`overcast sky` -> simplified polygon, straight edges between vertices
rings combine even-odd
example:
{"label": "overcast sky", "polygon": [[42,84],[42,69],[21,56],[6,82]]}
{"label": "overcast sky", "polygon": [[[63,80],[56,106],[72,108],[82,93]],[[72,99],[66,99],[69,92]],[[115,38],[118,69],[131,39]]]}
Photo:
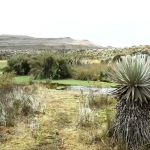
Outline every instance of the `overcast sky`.
{"label": "overcast sky", "polygon": [[37,37],[71,37],[75,39],[87,39],[99,45],[104,46],[112,45],[113,46],[118,46],[145,45],[150,45],[150,0],[0,0],[0,34],[27,35]]}

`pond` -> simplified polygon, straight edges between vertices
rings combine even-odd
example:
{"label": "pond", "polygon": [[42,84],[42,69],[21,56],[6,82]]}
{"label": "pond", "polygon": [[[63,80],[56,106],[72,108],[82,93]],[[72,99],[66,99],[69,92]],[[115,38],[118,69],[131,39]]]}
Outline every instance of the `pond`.
{"label": "pond", "polygon": [[84,94],[88,94],[91,90],[93,93],[94,94],[109,94],[114,90],[116,89],[114,88],[105,88],[97,87],[83,86],[78,86],[64,85],[58,85],[56,89],[59,90],[69,90],[77,92],[83,92]]}
{"label": "pond", "polygon": [[84,94],[88,94],[91,90],[94,94],[109,94],[114,90],[116,89],[114,88],[105,88],[95,87],[81,86],[69,86],[66,88],[72,91],[74,91],[81,92],[81,90]]}

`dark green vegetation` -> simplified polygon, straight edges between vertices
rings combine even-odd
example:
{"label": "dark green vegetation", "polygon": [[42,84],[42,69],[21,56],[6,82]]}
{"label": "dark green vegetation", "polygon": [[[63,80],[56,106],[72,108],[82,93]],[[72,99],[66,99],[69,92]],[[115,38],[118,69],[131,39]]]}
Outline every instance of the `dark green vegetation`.
{"label": "dark green vegetation", "polygon": [[28,63],[29,63],[31,70],[30,69],[30,74],[34,76],[36,80],[37,79],[49,78],[56,79],[62,79],[71,77],[71,71],[70,67],[68,63],[68,59],[62,56],[56,56],[52,54],[48,53],[44,53],[40,55],[38,55],[36,56],[31,58]]}
{"label": "dark green vegetation", "polygon": [[116,63],[116,66],[113,67],[111,73],[111,77],[114,82],[118,84],[117,88],[113,93],[115,96],[117,100],[117,105],[115,125],[113,131],[114,129],[114,138],[118,141],[120,141],[125,148],[126,150],[131,149],[137,149],[150,143],[149,119],[150,103],[150,68],[149,59],[147,60],[145,56],[139,56],[135,57],[129,57],[125,58],[120,62]]}
{"label": "dark green vegetation", "polygon": [[65,57],[60,56],[56,56],[50,53],[42,53],[42,54],[35,56],[30,57],[30,58],[26,55],[15,56],[8,60],[8,65],[5,69],[4,67],[4,72],[8,72],[15,71],[16,73],[16,75],[27,75],[32,74],[30,75],[34,76],[34,79],[40,79],[49,78],[56,79],[69,78],[71,75],[70,71],[71,71],[68,61]]}
{"label": "dark green vegetation", "polygon": [[[20,79],[26,80],[29,77],[24,77],[25,75],[29,75],[32,76],[32,80],[42,80],[46,79],[59,80],[56,82],[60,83],[59,82],[67,84],[82,85],[86,85],[89,83],[80,81],[80,80],[87,81],[92,81],[109,82],[109,80],[107,74],[109,70],[110,66],[109,68],[107,64],[101,64],[100,62],[92,64],[85,64],[74,62],[72,62],[72,60],[69,56],[61,55],[56,55],[52,53],[45,52],[35,56],[21,55],[15,56],[8,60],[8,66],[4,68],[4,72],[8,72],[15,71],[17,76],[22,76],[22,77],[15,78],[20,81]],[[62,81],[59,79],[67,79]],[[74,79],[78,81],[75,82]],[[69,79],[73,79],[71,80],[67,80]]]}
{"label": "dark green vegetation", "polygon": [[28,62],[29,58],[25,55],[19,55],[21,56],[16,56],[8,60],[7,63],[8,66],[4,68],[4,71],[7,72],[15,71],[17,75],[27,75],[29,73],[30,69],[29,63]]}

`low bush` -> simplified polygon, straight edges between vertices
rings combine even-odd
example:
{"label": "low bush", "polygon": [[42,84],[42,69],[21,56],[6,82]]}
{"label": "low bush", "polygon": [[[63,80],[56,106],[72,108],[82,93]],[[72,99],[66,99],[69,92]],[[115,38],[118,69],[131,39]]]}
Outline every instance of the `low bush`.
{"label": "low bush", "polygon": [[101,93],[97,94],[93,93],[93,91],[89,89],[89,93],[86,95],[83,93],[82,93],[80,101],[81,104],[79,108],[78,120],[79,134],[79,141],[81,141],[86,144],[91,145],[99,146],[99,149],[114,149],[114,147],[117,148],[117,146],[120,148],[117,144],[112,137],[113,133],[114,125],[114,116],[115,114],[113,108],[115,106],[114,102],[115,103],[114,99],[111,99],[111,97],[107,95],[105,95]]}
{"label": "low bush", "polygon": [[56,66],[55,61],[53,57],[54,56],[51,56],[47,54],[48,55],[44,54],[42,54],[31,58],[31,60],[29,62],[31,70],[30,69],[30,74],[31,74],[36,78],[34,79],[39,78],[49,78],[53,77],[54,73],[55,75],[56,70]]}
{"label": "low bush", "polygon": [[0,76],[0,88],[3,87],[12,86],[14,83],[14,78],[16,74],[14,73],[16,72],[11,72],[9,73],[5,73]]}
{"label": "low bush", "polygon": [[34,90],[28,88],[22,85],[15,85],[13,81],[14,74],[12,73],[6,73],[0,76],[0,125],[9,126],[14,126],[14,120],[20,116],[27,116],[28,114],[32,114],[37,111],[40,106],[40,100],[36,94]]}
{"label": "low bush", "polygon": [[59,55],[55,55],[49,52],[44,52],[46,53],[42,53],[35,56],[30,57],[30,60],[29,57],[23,55],[15,56],[8,60],[8,66],[3,69],[4,72],[8,72],[15,71],[16,73],[16,75],[26,75],[30,74],[34,76],[35,80],[37,78],[46,78],[59,79],[70,78],[71,76],[71,68],[69,64],[69,60],[65,57]]}
{"label": "low bush", "polygon": [[60,79],[69,78],[71,75],[71,69],[69,65],[68,64],[68,59],[61,56],[56,56],[50,53],[45,53],[41,54],[32,58],[31,59],[29,63],[30,63],[30,67],[31,69],[30,74],[32,74],[35,78],[45,78]]}
{"label": "low bush", "polygon": [[101,64],[88,64],[86,65],[82,65],[76,66],[72,69],[74,70],[73,73],[73,78],[77,80],[87,80],[98,81],[96,80],[104,81],[108,81],[107,76],[107,69],[108,67]]}
{"label": "low bush", "polygon": [[91,90],[88,91],[90,92],[86,95],[86,99],[85,102],[86,106],[87,106],[92,109],[95,108],[102,108],[105,104],[105,106],[109,105],[113,103],[113,100],[109,97],[108,96],[108,95],[100,93],[98,94],[93,94],[95,93]]}
{"label": "low bush", "polygon": [[100,65],[78,65],[80,66],[76,66],[72,69],[74,69],[73,78],[77,80],[94,80],[94,81],[98,80],[100,73],[100,68],[101,70]]}
{"label": "low bush", "polygon": [[54,79],[59,79],[70,78],[72,73],[71,74],[72,71],[71,66],[69,64],[69,60],[66,58],[62,57],[58,56],[60,57],[57,57],[55,61],[56,61],[56,68],[57,70],[53,78]]}
{"label": "low bush", "polygon": [[88,107],[87,107],[83,104],[81,104],[79,108],[79,115],[78,122],[78,126],[83,127],[89,127],[93,125],[94,125],[95,121],[95,115],[93,110]]}
{"label": "low bush", "polygon": [[3,72],[8,72],[15,71],[17,75],[28,75],[28,74],[30,70],[29,64],[28,62],[29,58],[25,55],[18,55],[20,56],[15,56],[9,59],[7,63],[8,66],[3,69],[5,71]]}
{"label": "low bush", "polygon": [[40,106],[40,101],[38,97],[33,93],[26,90],[25,87],[16,86],[12,88],[2,88],[0,91],[1,96],[0,99],[0,125],[13,126],[14,124],[14,119],[21,115],[22,116],[26,116],[33,113],[38,111],[38,109]]}

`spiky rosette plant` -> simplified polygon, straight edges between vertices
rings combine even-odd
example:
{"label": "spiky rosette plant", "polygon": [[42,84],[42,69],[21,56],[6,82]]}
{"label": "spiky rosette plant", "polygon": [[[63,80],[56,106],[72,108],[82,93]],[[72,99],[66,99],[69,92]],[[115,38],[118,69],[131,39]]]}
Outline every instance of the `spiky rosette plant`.
{"label": "spiky rosette plant", "polygon": [[121,61],[117,62],[114,66],[111,71],[110,76],[113,82],[117,83],[116,90],[115,90],[111,93],[116,97],[117,101],[115,124],[114,131],[114,138],[120,141],[121,140],[123,145],[124,143],[127,150],[131,149],[131,148],[135,149],[144,145],[150,143],[149,121],[150,101],[150,64],[149,59],[142,55],[138,56],[130,57],[132,56],[124,57]]}

